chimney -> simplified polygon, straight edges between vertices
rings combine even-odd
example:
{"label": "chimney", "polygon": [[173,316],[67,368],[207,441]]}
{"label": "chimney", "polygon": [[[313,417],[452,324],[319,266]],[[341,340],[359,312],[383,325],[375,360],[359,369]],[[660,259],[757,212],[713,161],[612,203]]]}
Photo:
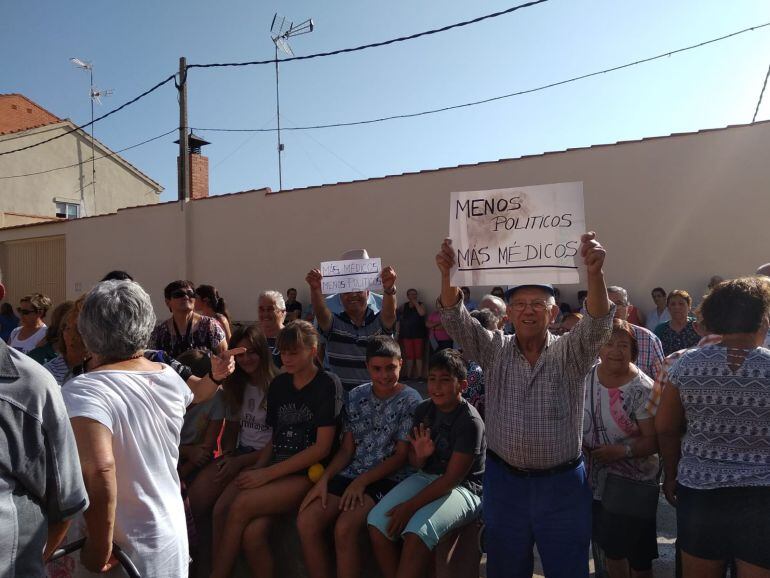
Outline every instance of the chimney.
{"label": "chimney", "polygon": [[[208,197],[209,193],[208,158],[201,154],[201,147],[211,143],[190,132],[188,139],[190,155],[189,171],[191,199],[198,199]],[[181,160],[177,158],[178,168]],[[179,143],[178,139],[175,143]]]}

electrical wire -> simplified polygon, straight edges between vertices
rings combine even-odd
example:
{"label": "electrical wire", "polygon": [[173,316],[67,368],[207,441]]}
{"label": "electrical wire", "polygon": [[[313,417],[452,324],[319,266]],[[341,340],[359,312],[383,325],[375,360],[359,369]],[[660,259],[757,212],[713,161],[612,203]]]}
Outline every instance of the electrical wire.
{"label": "electrical wire", "polygon": [[[592,77],[628,68],[692,50],[718,42],[752,31],[770,26],[770,22],[768,22],[695,44],[617,66],[532,88],[475,101],[433,109],[412,113],[399,114],[364,120],[347,122],[289,127],[282,127],[281,131],[300,131],[364,125],[399,119],[407,119],[475,106],[532,93],[567,84]],[[229,132],[275,132],[277,128],[239,129],[194,127],[194,131]]]}
{"label": "electrical wire", "polygon": [[[109,154],[96,157],[92,160],[99,160],[112,157],[117,155],[120,153],[133,149],[169,135],[179,130],[178,127],[164,133],[127,147],[110,153]],[[72,168],[91,163],[92,159],[90,158],[83,161],[69,165],[41,171],[30,173],[14,175],[0,176],[0,179],[7,179],[27,177],[50,173],[56,171]]]}
{"label": "electrical wire", "polygon": [[131,105],[158,89],[172,80],[175,80],[175,74],[170,76],[134,98],[109,112],[96,118],[85,124],[77,126],[61,134],[43,141],[38,142],[27,146],[7,151],[0,152],[0,156],[16,153],[43,145],[85,128],[114,114]]}
{"label": "electrical wire", "polygon": [[[379,42],[326,52],[300,56],[294,56],[278,60],[281,63],[302,60],[306,60],[354,52],[393,44],[443,32],[453,29],[466,26],[497,17],[546,2],[549,0],[535,0],[519,5],[497,12],[485,15],[469,20],[426,31]],[[233,63],[189,64],[186,69],[195,68],[238,67],[256,65],[275,64],[275,59],[267,60]]]}
{"label": "electrical wire", "polygon": [[770,67],[769,65],[759,97],[754,114],[752,120],[752,124],[755,122],[757,117],[766,87],[768,82],[768,78],[770,77]]}

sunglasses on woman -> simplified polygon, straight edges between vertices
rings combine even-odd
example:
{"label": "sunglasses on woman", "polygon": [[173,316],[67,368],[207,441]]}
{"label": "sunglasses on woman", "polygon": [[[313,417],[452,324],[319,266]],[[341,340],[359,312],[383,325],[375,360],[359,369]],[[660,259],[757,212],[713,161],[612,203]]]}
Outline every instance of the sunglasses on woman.
{"label": "sunglasses on woman", "polygon": [[192,299],[196,298],[196,293],[190,289],[185,290],[183,289],[179,289],[171,292],[169,297],[172,299],[184,298],[185,297]]}
{"label": "sunglasses on woman", "polygon": [[28,310],[30,309],[24,309],[19,307],[18,309],[17,307],[17,312],[21,315],[26,315],[39,312],[38,311],[37,309]]}

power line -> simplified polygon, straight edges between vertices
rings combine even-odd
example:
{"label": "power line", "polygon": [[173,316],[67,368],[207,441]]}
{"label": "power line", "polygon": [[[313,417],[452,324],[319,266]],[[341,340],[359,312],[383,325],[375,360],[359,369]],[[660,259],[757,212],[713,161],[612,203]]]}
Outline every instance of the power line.
{"label": "power line", "polygon": [[[532,88],[475,101],[412,113],[407,113],[357,121],[281,128],[286,131],[301,131],[352,126],[365,125],[399,119],[407,119],[485,104],[492,102],[545,90],[603,74],[613,72],[660,59],[718,42],[752,31],[770,26],[769,22],[695,44],[617,66]],[[276,128],[243,129],[210,128],[196,127],[192,130],[201,131],[224,132],[273,132]]]}
{"label": "power line", "polygon": [[753,124],[756,120],[757,116],[763,97],[768,80],[768,77],[770,77],[770,67],[769,65],[759,97],[754,114],[752,120]]}
{"label": "power line", "polygon": [[77,126],[61,134],[45,140],[23,147],[7,151],[0,152],[0,156],[16,153],[43,145],[77,131],[88,127],[95,123],[108,117],[118,112],[148,95],[172,80],[176,79],[174,74],[170,76],[134,98],[111,111],[94,119],[90,122],[82,125]]}
{"label": "power line", "polygon": [[[133,149],[164,137],[177,131],[178,131],[178,127],[164,133],[127,147],[95,158],[94,160],[99,160],[112,157],[117,155],[120,153]],[[84,161],[65,166],[55,168],[36,172],[16,175],[0,176],[0,179],[9,179],[34,176],[71,168],[77,167],[92,161],[90,158]]]}
{"label": "power line", "polygon": [[[497,17],[540,4],[549,0],[534,0],[529,2],[500,11],[482,16],[469,20],[426,31],[379,42],[362,45],[355,47],[301,56],[295,56],[279,60],[282,63],[300,60],[306,60],[359,51],[393,44],[443,32],[453,29],[466,26]],[[276,59],[234,63],[192,64],[186,68],[240,67],[254,65],[274,64]]]}

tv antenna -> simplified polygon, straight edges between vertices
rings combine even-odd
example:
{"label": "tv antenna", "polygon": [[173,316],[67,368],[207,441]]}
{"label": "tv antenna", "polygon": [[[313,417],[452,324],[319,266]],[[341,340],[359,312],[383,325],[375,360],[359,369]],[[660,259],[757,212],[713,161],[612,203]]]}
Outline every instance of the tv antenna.
{"label": "tv antenna", "polygon": [[[84,61],[78,58],[70,58],[70,62],[79,69],[89,72],[90,82],[89,94],[91,107],[91,122],[90,127],[92,162],[92,186],[94,197],[94,211],[96,206],[96,181],[95,158],[94,123],[94,102],[102,105],[101,97],[109,97],[115,92],[111,89],[103,90],[98,90],[94,84],[93,73],[93,64],[89,61]],[[83,192],[81,188],[81,202],[83,215],[86,216],[86,205]]]}
{"label": "tv antenna", "polygon": [[279,190],[282,190],[282,154],[284,147],[281,141],[280,122],[279,74],[279,50],[290,57],[295,56],[288,42],[289,38],[309,33],[314,30],[314,24],[312,19],[308,19],[296,25],[292,22],[287,21],[286,18],[275,13],[270,28],[271,36],[275,49],[276,102],[278,166],[279,180]]}

